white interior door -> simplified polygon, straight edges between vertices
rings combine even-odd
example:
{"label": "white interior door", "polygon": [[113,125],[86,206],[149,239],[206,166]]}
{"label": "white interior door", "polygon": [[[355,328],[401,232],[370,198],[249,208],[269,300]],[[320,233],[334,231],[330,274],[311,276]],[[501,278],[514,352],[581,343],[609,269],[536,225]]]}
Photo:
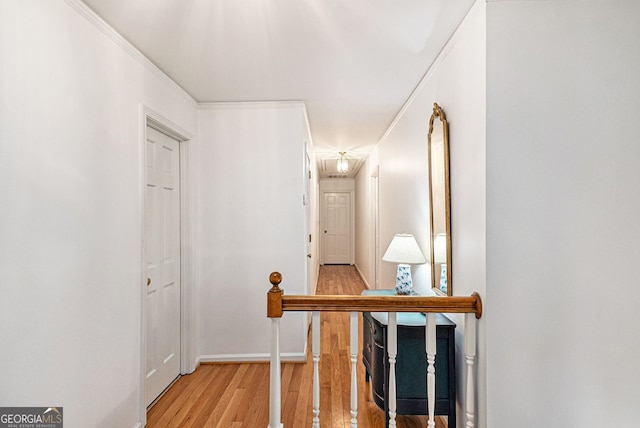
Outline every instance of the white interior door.
{"label": "white interior door", "polygon": [[145,240],[146,297],[145,304],[146,340],[146,385],[145,400],[148,407],[179,375],[180,365],[180,201],[179,142],[152,128],[147,127],[146,154]]}
{"label": "white interior door", "polygon": [[325,264],[347,264],[351,263],[351,196],[349,192],[336,192],[334,193],[324,193],[323,216],[324,231],[323,250],[323,259]]}

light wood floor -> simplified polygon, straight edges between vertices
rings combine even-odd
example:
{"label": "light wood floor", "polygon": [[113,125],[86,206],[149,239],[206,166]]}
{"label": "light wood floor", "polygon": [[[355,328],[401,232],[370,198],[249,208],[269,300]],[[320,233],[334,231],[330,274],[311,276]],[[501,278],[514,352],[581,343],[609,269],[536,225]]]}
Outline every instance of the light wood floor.
{"label": "light wood floor", "polygon": [[[203,364],[193,374],[181,377],[149,411],[147,428],[171,427],[266,428],[268,424],[269,365],[265,363],[247,364]],[[324,313],[321,317],[321,360],[320,364],[321,390],[320,422],[322,427],[345,428],[350,426],[349,313]],[[286,428],[299,428],[311,426],[312,414],[312,363],[310,352],[306,363],[284,363],[282,370],[282,383],[283,399],[282,422]],[[321,266],[317,294],[359,294],[365,287],[355,268],[351,266]],[[371,391],[364,379],[364,367],[361,362],[360,343],[357,369],[358,379],[358,426],[364,428],[384,428],[384,414],[371,399]],[[408,416],[397,416],[397,428],[426,427],[426,417]],[[446,428],[446,422],[436,417],[436,428]],[[362,320],[360,315],[360,333]]]}

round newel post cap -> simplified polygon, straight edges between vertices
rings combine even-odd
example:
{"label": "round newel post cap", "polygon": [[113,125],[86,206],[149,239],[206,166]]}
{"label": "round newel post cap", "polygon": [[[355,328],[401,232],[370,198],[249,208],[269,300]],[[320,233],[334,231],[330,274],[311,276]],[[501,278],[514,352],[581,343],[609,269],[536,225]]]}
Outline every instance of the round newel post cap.
{"label": "round newel post cap", "polygon": [[271,272],[269,279],[272,287],[267,294],[267,316],[270,318],[278,318],[282,317],[283,313],[282,302],[283,292],[278,286],[282,280],[282,275],[278,272]]}
{"label": "round newel post cap", "polygon": [[272,290],[277,289],[282,280],[282,275],[278,272],[272,272],[270,275],[269,280],[270,282],[273,286]]}

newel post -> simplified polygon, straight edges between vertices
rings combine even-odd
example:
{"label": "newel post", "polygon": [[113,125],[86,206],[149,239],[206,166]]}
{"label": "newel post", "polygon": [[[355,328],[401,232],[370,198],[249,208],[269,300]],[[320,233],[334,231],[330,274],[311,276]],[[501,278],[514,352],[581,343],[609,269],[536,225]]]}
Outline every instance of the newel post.
{"label": "newel post", "polygon": [[278,287],[282,280],[282,275],[278,272],[272,272],[269,279],[272,287],[267,294],[267,317],[271,318],[272,323],[271,330],[270,365],[270,386],[269,409],[269,423],[268,428],[279,428],[283,427],[281,420],[281,368],[279,342],[279,321],[283,314],[282,305],[282,290]]}

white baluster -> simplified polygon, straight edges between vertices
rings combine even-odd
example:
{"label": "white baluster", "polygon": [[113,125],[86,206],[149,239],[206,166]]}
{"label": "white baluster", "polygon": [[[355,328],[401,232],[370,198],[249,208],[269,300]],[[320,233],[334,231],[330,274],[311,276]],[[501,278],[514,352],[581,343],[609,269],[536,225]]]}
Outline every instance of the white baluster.
{"label": "white baluster", "polygon": [[396,400],[396,366],[397,344],[397,314],[394,312],[388,312],[388,327],[387,336],[389,360],[389,402],[388,406],[389,412],[389,428],[396,428],[396,411],[397,407]]}
{"label": "white baluster", "polygon": [[312,411],[313,415],[312,428],[320,428],[320,422],[319,418],[320,408],[320,385],[319,372],[320,350],[320,311],[312,311],[312,343],[313,365],[313,409]]}
{"label": "white baluster", "polygon": [[358,312],[350,312],[350,346],[351,368],[351,428],[357,428],[357,402],[358,404],[357,395],[357,366],[358,344]]}
{"label": "white baluster", "polygon": [[269,401],[270,405],[269,409],[269,423],[268,428],[279,428],[283,427],[281,420],[281,365],[280,358],[279,335],[279,324],[280,318],[272,318],[271,345],[270,368],[270,394]]}
{"label": "white baluster", "polygon": [[435,412],[435,372],[436,342],[436,313],[428,313],[426,317],[426,337],[427,369],[427,387],[428,409],[428,428],[435,428],[435,422],[434,418]]}
{"label": "white baluster", "polygon": [[465,354],[467,367],[466,388],[466,428],[474,428],[475,424],[475,393],[474,370],[474,364],[476,353],[476,319],[474,313],[465,313],[465,329],[464,333],[465,339]]}

